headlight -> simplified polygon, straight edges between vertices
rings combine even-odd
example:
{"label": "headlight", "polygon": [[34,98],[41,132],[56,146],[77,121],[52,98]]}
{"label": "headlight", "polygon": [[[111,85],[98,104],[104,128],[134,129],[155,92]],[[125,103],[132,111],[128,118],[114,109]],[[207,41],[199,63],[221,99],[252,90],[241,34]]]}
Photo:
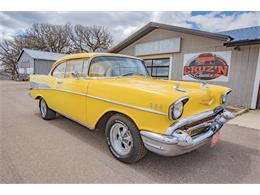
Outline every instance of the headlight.
{"label": "headlight", "polygon": [[227,100],[227,94],[224,94],[222,97],[222,104],[225,104]]}
{"label": "headlight", "polygon": [[231,91],[231,90],[227,92],[221,97],[221,103],[224,104],[227,102],[228,95]]}
{"label": "headlight", "polygon": [[173,112],[172,110],[173,114],[173,118],[175,119],[177,119],[182,115],[183,111],[183,107],[184,109],[183,104],[183,102],[181,101],[179,102],[173,106]]}
{"label": "headlight", "polygon": [[188,97],[183,97],[185,98],[181,98],[181,99],[176,101],[175,103],[170,106],[169,111],[169,119],[171,120],[175,120],[181,117],[183,113],[184,108],[184,104],[188,101]]}

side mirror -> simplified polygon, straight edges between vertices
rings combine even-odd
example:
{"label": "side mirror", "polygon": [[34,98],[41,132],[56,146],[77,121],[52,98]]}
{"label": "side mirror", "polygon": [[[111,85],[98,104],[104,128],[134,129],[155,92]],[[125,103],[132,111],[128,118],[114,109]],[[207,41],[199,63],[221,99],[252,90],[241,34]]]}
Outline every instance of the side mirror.
{"label": "side mirror", "polygon": [[80,73],[76,72],[71,74],[73,75],[73,77],[77,79],[81,78],[80,77]]}

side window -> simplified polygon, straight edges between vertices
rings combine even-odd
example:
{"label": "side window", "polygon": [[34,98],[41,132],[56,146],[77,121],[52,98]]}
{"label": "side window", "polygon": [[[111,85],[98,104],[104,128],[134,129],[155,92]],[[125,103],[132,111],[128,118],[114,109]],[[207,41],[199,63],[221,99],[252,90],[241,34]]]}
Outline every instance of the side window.
{"label": "side window", "polygon": [[52,76],[59,78],[63,78],[65,73],[66,63],[67,62],[64,62],[62,63],[56,67],[52,73]]}
{"label": "side window", "polygon": [[92,59],[89,70],[89,76],[92,77],[101,77],[105,76],[105,74],[109,68],[109,67],[108,63],[104,62],[102,57],[98,57],[93,59]]}
{"label": "side window", "polygon": [[83,63],[83,59],[78,59],[74,60],[68,60],[67,63],[66,69],[65,78],[74,78],[78,76],[82,77]]}

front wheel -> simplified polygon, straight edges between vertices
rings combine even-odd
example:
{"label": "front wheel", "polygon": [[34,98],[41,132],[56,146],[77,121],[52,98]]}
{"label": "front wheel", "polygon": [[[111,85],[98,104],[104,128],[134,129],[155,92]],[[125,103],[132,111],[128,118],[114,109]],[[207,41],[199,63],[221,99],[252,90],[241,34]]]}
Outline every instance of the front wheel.
{"label": "front wheel", "polygon": [[47,104],[45,100],[42,97],[39,102],[39,107],[42,118],[46,120],[50,120],[55,118],[56,116],[56,112],[50,109]]}
{"label": "front wheel", "polygon": [[147,152],[146,148],[145,148],[138,129],[132,120],[131,120],[125,116],[120,114],[114,114],[108,121],[106,127],[105,133],[108,146],[110,150],[114,157],[115,157],[119,160],[126,163],[132,163],[136,162],[145,156],[146,152]]}

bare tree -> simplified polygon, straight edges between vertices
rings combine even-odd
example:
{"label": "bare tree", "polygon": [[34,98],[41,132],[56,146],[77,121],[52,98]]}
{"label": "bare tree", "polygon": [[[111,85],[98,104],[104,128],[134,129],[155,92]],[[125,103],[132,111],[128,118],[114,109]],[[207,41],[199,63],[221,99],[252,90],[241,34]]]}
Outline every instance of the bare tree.
{"label": "bare tree", "polygon": [[73,26],[69,24],[64,25],[42,24],[35,24],[26,30],[24,35],[16,36],[11,39],[0,42],[0,63],[1,69],[11,76],[13,80],[19,76],[19,74],[16,67],[18,58],[23,48],[27,48],[39,50],[46,51],[61,53],[67,53],[90,52],[98,52],[106,50],[111,46],[113,41],[111,35],[104,27],[100,26],[87,26],[77,25]]}
{"label": "bare tree", "polygon": [[69,24],[63,25],[42,24],[35,24],[25,32],[28,40],[28,42],[30,42],[31,47],[37,48],[41,50],[60,53],[64,53],[68,52],[68,49],[70,45],[70,39],[69,35],[72,28]]}
{"label": "bare tree", "polygon": [[102,26],[94,26],[88,27],[90,26],[75,25],[70,35],[70,38],[72,42],[72,52],[97,52],[106,50],[112,45],[113,41],[111,34]]}
{"label": "bare tree", "polygon": [[15,36],[17,37],[13,37],[13,39],[3,40],[5,41],[0,42],[0,61],[1,71],[4,71],[10,78],[15,79],[19,77],[19,74],[17,68],[17,60],[23,48],[40,49],[42,49],[34,46],[33,46],[27,36]]}
{"label": "bare tree", "polygon": [[6,74],[10,76],[10,78],[15,79],[18,77],[18,72],[16,67],[17,61],[17,57],[19,54],[19,50],[16,45],[14,40],[4,40],[4,41],[0,43],[0,58],[2,69]]}

